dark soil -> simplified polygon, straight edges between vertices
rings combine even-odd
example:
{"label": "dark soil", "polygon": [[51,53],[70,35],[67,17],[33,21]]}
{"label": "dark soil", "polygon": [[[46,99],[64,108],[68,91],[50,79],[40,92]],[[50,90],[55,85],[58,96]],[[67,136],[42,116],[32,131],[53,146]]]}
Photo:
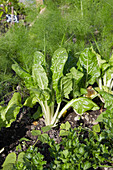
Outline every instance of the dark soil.
{"label": "dark soil", "polygon": [[[35,120],[31,119],[29,114],[31,109],[26,108],[26,107],[22,109],[20,114],[19,114],[17,119],[16,121],[12,123],[11,127],[7,128],[2,128],[0,132],[0,150],[3,149],[3,150],[0,155],[0,168],[2,168],[1,166],[3,163],[6,157],[9,153],[14,152],[18,155],[19,151],[25,151],[29,145],[33,145],[36,141],[37,138],[36,137],[31,135],[31,131],[34,129],[41,129],[41,127],[45,126],[44,119],[42,118],[35,122],[33,121]],[[94,111],[89,112],[87,116],[86,112],[78,121],[78,115],[71,109],[69,109],[65,117],[60,120],[60,122],[57,127],[54,128],[47,132],[52,139],[53,137],[55,141],[59,143],[61,139],[59,136],[59,131],[60,124],[65,122],[68,121],[69,121],[72,127],[73,128],[78,126],[81,125],[84,127],[90,127],[90,128],[96,123],[94,122],[100,113],[100,110]],[[48,151],[48,147],[45,143],[45,145],[40,144],[42,143],[40,142],[37,143],[39,149],[41,149],[43,146],[44,150],[42,154],[45,156],[47,162],[48,162],[52,161],[49,159],[51,159],[49,155],[50,155]],[[20,139],[24,137],[31,140],[27,142],[26,141],[27,145],[22,145],[22,149],[17,151],[16,148],[20,143]],[[93,170],[93,168],[88,169],[91,170]],[[99,170],[99,168],[97,169]]]}

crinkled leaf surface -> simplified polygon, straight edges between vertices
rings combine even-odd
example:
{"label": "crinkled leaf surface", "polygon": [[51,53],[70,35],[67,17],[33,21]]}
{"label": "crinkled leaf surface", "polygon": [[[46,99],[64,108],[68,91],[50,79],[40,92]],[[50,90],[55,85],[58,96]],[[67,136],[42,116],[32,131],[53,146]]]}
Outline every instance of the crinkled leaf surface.
{"label": "crinkled leaf surface", "polygon": [[63,75],[63,72],[64,66],[68,57],[68,55],[65,49],[64,48],[61,48],[57,49],[54,53],[54,54],[52,58],[52,64],[51,68],[52,74],[53,88],[56,92],[57,102],[58,103],[62,101],[60,101],[58,85],[60,79]]}
{"label": "crinkled leaf surface", "polygon": [[69,96],[68,96],[72,90],[72,74],[71,73],[67,73],[69,74],[65,74],[67,75],[63,77],[62,76],[60,84],[61,88],[62,99],[64,97],[69,99]]}
{"label": "crinkled leaf surface", "polygon": [[90,110],[96,110],[100,108],[97,106],[98,105],[93,102],[93,101],[89,99],[84,97],[81,97],[77,99],[76,100],[72,105],[72,106],[76,112],[76,113],[81,114],[82,114],[87,111]]}
{"label": "crinkled leaf surface", "polygon": [[47,89],[48,85],[48,78],[46,74],[45,70],[42,65],[36,64],[34,62],[32,69],[32,71],[33,79],[37,86],[38,85],[41,89],[45,90],[43,89]]}
{"label": "crinkled leaf surface", "polygon": [[78,96],[80,96],[80,89],[82,85],[83,87],[83,81],[81,84],[80,81],[82,78],[84,74],[76,69],[76,67],[75,69],[74,67],[70,69],[70,71],[72,76],[73,82],[73,96],[74,98]]}
{"label": "crinkled leaf surface", "polygon": [[41,52],[37,51],[34,53],[34,57],[33,64],[40,65],[41,65],[45,66],[46,64],[45,57]]}
{"label": "crinkled leaf surface", "polygon": [[112,106],[113,108],[113,95],[108,93],[104,91],[100,91],[101,96],[104,98],[105,104],[105,108],[109,107],[107,106]]}
{"label": "crinkled leaf surface", "polygon": [[42,89],[46,89],[48,85],[48,78],[46,74],[46,72],[44,68],[44,66],[46,66],[45,56],[40,52],[38,51],[36,51],[34,55],[34,58],[32,68],[32,73],[33,79],[36,85],[37,85]]}
{"label": "crinkled leaf surface", "polygon": [[95,82],[96,78],[98,78],[100,75],[100,71],[97,58],[96,54],[93,52],[91,48],[86,48],[80,55],[79,60],[77,64],[78,65],[78,69],[82,71],[84,73],[85,77],[86,84],[91,83],[89,84],[93,84]]}
{"label": "crinkled leaf surface", "polygon": [[71,75],[72,73],[72,78],[76,80],[77,83],[80,81],[84,74],[76,69],[77,68],[73,67],[70,69]]}
{"label": "crinkled leaf surface", "polygon": [[112,82],[113,76],[113,67],[109,68],[106,72],[106,81],[107,87],[110,87]]}

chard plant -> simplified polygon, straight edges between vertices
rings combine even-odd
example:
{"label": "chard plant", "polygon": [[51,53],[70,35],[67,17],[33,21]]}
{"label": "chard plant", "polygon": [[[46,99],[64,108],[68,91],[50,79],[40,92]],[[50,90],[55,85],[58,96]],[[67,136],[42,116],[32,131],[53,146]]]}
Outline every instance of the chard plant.
{"label": "chard plant", "polygon": [[99,67],[101,70],[101,74],[99,78],[97,80],[98,86],[99,84],[99,89],[102,90],[103,90],[109,93],[113,94],[112,87],[113,89],[113,54],[110,58],[109,61],[103,60],[101,59],[101,55],[100,57],[97,53],[97,55],[99,59]]}
{"label": "chard plant", "polygon": [[[69,107],[73,107],[77,113],[81,114],[88,110],[94,110],[98,109],[98,107],[93,101],[89,99],[84,97],[74,98],[71,100],[69,100],[69,95],[70,93],[73,89],[73,80],[77,84],[78,84],[83,76],[83,73],[82,73],[75,68],[75,67],[71,68],[70,73],[64,76],[63,73],[64,66],[67,60],[68,56],[67,52],[64,48],[60,48],[55,51],[51,60],[51,64],[50,69],[47,69],[47,64],[45,58],[45,56],[40,52],[39,51],[35,52],[33,61],[32,66],[32,73],[27,72],[27,71],[19,66],[16,62],[12,65],[12,69],[23,79],[27,88],[30,92],[30,96],[25,100],[24,106],[29,106],[33,105],[37,102],[39,103],[42,109],[42,112],[44,116],[46,125],[50,125],[55,126],[63,114]],[[66,104],[61,110],[61,104],[64,98],[68,99]]]}
{"label": "chard plant", "polygon": [[21,101],[21,97],[20,93],[16,92],[15,92],[12,97],[7,106],[1,106],[0,104],[0,130],[2,126],[3,127],[10,127],[11,125],[11,123],[15,121],[18,113],[19,113],[20,109],[22,106]]}
{"label": "chard plant", "polygon": [[[84,74],[82,79],[80,80],[79,87],[77,86],[75,86],[73,93],[74,97],[75,96],[78,94],[82,95],[81,94],[81,93],[86,94],[85,96],[92,98],[96,97],[98,94],[99,98],[101,96],[96,92],[105,91],[109,93],[113,94],[112,87],[113,89],[113,54],[110,58],[109,61],[107,61],[100,56],[99,54],[94,51],[92,47],[91,48],[87,48],[82,51],[84,52],[81,52],[79,59],[77,63],[77,70]],[[94,83],[97,83],[98,87],[96,87],[93,89],[92,87]],[[87,91],[84,90],[87,88]],[[101,99],[103,102],[102,98]]]}

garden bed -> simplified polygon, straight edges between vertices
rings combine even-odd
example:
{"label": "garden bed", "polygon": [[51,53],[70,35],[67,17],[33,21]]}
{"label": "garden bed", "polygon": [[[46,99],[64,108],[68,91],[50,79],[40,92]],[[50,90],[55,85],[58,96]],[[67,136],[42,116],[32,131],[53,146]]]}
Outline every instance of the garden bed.
{"label": "garden bed", "polygon": [[[0,150],[3,149],[2,153],[0,155],[0,168],[2,168],[2,165],[5,160],[6,157],[9,153],[14,152],[18,155],[21,151],[26,151],[28,147],[33,145],[36,142],[37,138],[37,137],[32,135],[31,132],[33,129],[37,130],[41,130],[41,128],[45,126],[44,118],[40,118],[39,120],[35,121],[34,120],[30,118],[30,113],[33,113],[33,108],[31,112],[31,110],[25,107],[26,108],[23,108],[17,117],[17,120],[11,124],[12,125],[8,128],[2,128],[0,132]],[[61,138],[59,135],[60,129],[60,125],[68,121],[71,125],[71,128],[80,127],[78,126],[91,128],[95,124],[94,122],[98,116],[99,116],[102,111],[103,110],[91,111],[89,113],[85,113],[80,119],[78,119],[78,115],[71,109],[73,108],[69,108],[67,113],[66,113],[65,117],[62,117],[57,127],[53,128],[50,130],[46,132],[50,137],[50,138],[54,139],[56,143],[60,143],[61,142]],[[42,144],[39,140],[36,145],[36,147],[40,148],[41,152],[44,156],[44,161],[45,159],[48,163],[45,165],[48,167],[51,161],[51,159],[47,144]],[[21,137],[22,138],[25,138],[31,140],[29,141],[24,141],[25,143],[20,142]],[[18,147],[20,143],[22,145],[21,149],[17,149],[17,145]],[[97,170],[107,170],[104,168],[97,168]],[[95,168],[89,168],[89,170],[93,170]],[[86,134],[86,138],[87,136],[89,134]],[[110,168],[110,170],[112,170],[113,168]],[[109,170],[109,168],[106,169]]]}

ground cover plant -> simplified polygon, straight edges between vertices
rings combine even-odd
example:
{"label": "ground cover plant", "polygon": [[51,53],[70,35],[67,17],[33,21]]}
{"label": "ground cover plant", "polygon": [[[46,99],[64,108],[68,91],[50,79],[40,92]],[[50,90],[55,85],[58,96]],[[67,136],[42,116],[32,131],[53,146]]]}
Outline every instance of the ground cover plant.
{"label": "ground cover plant", "polygon": [[49,147],[50,157],[51,155],[51,161],[48,165],[48,168],[44,165],[48,163],[46,162],[48,161],[43,161],[44,156],[41,153],[41,152],[40,148],[34,147],[36,143],[32,146],[29,147],[26,151],[27,152],[21,152],[18,157],[18,159],[16,159],[16,154],[13,152],[8,155],[3,165],[3,169],[5,170],[6,168],[10,169],[14,169],[14,168],[18,170],[22,168],[23,169],[35,169],[39,168],[43,169],[67,169],[71,166],[72,169],[79,169],[79,170],[83,169],[83,170],[91,168],[97,169],[95,168],[100,167],[112,167],[108,165],[105,164],[108,163],[113,163],[112,156],[113,156],[113,152],[112,148],[113,140],[109,135],[109,132],[105,130],[101,131],[97,126],[93,128],[93,132],[92,130],[87,128],[83,128],[80,126],[77,128],[72,129],[70,124],[67,121],[65,124],[61,124],[60,129],[60,135],[62,138],[61,142],[57,145],[53,139],[49,137],[47,133],[45,133],[46,131],[51,130],[47,127],[43,127],[42,130],[44,133],[42,133],[42,135],[40,130],[33,130],[31,135],[38,136],[38,140],[36,141],[40,140],[43,143],[47,143]]}

